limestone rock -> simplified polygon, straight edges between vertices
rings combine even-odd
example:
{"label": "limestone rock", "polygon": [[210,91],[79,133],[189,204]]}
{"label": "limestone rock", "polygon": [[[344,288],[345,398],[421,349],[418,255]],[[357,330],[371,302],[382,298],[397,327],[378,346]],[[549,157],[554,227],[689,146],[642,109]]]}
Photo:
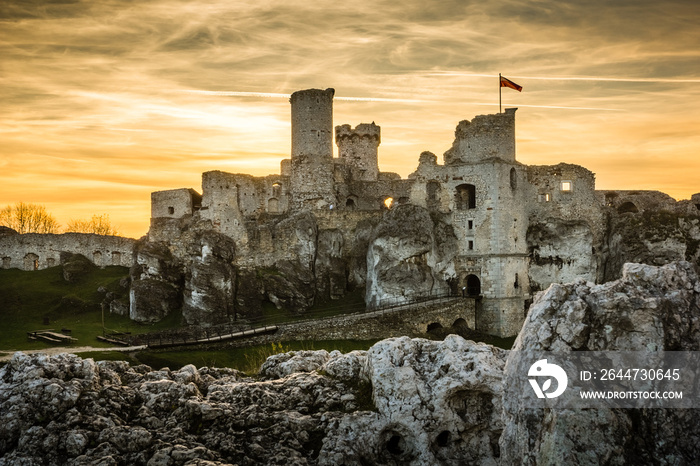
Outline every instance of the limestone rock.
{"label": "limestone rock", "polygon": [[172,254],[166,243],[148,242],[142,240],[137,243],[135,252],[136,258],[135,265],[129,270],[132,283],[130,291],[130,318],[138,322],[156,322],[173,312],[180,311],[182,304],[183,277],[180,263]]}
{"label": "limestone rock", "polygon": [[204,326],[226,323],[234,319],[234,304],[236,273],[233,263],[235,256],[235,244],[229,237],[212,231],[205,231],[190,245],[194,250],[191,255],[192,261],[187,270],[184,287],[183,318],[189,324],[198,324]]}
{"label": "limestone rock", "polygon": [[610,281],[621,277],[623,263],[642,263],[652,265],[662,265],[676,261],[688,261],[695,264],[696,270],[700,270],[700,219],[695,216],[684,215],[664,210],[648,210],[638,213],[611,213],[608,220],[608,229],[603,247],[603,261],[601,273],[602,281]]}
{"label": "limestone rock", "polygon": [[447,284],[451,262],[456,252],[455,236],[446,225],[435,225],[426,209],[408,204],[398,206],[387,213],[375,229],[367,255],[367,278],[366,303],[370,306],[379,306],[383,304],[409,301],[414,296],[446,293],[450,290]]}
{"label": "limestone rock", "polygon": [[301,351],[277,354],[269,357],[262,366],[260,370],[260,375],[265,378],[278,379],[294,373],[303,372],[311,372],[318,369],[326,363],[330,356],[326,350],[320,350],[316,351]]}
{"label": "limestone rock", "polygon": [[548,218],[537,222],[530,222],[527,233],[527,242],[531,258],[529,272],[531,290],[536,291],[547,287],[552,283],[567,283],[580,277],[593,282],[596,277],[595,271],[596,267],[595,257],[592,253],[595,247],[592,229],[587,221],[577,220],[566,221],[559,218]]}
{"label": "limestone rock", "polygon": [[343,297],[347,288],[346,271],[346,265],[343,256],[344,239],[342,232],[336,229],[318,231],[318,237],[317,254],[315,260],[314,271],[316,279],[316,293],[318,297],[324,300],[331,299],[338,299]]}
{"label": "limestone rock", "polygon": [[[541,350],[572,351],[586,350],[667,351],[697,351],[700,347],[700,285],[692,266],[685,261],[659,267],[637,264],[625,264],[621,280],[596,286],[581,280],[565,285],[553,285],[537,297],[530,310],[506,366],[505,384],[514,383],[523,374],[511,367],[516,353]],[[519,397],[504,397],[503,408],[505,429],[500,441],[504,464],[540,465],[545,464],[692,464],[700,456],[700,428],[695,420],[698,415],[698,409],[604,409],[566,410],[541,409],[524,406]]]}
{"label": "limestone rock", "polygon": [[405,464],[422,465],[445,464],[498,464],[498,439],[503,428],[501,421],[501,384],[506,352],[484,344],[477,344],[452,334],[442,342],[436,342],[405,337],[385,340],[374,345],[367,353],[367,375],[371,383],[376,412],[356,412],[332,423],[319,458],[319,464]]}

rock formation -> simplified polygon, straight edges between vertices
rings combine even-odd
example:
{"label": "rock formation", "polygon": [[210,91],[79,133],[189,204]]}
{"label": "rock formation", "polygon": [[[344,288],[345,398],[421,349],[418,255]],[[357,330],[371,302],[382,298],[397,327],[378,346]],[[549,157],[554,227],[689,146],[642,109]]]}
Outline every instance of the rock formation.
{"label": "rock formation", "polygon": [[458,250],[455,237],[451,227],[438,221],[435,225],[427,209],[411,205],[402,205],[393,209],[385,215],[375,229],[367,253],[367,271],[366,304],[371,307],[376,307],[384,303],[401,302],[409,300],[414,296],[441,295],[450,291],[446,281],[454,274],[453,260]]}
{"label": "rock formation", "polygon": [[414,464],[546,465],[641,464],[692,465],[700,456],[700,432],[697,409],[607,409],[555,410],[527,406],[520,397],[504,396],[504,388],[523,375],[513,369],[515,352],[547,350],[570,351],[603,350],[672,350],[697,351],[700,344],[700,282],[690,263],[680,262],[661,267],[626,264],[621,280],[597,286],[582,279],[568,285],[553,285],[536,298],[511,353],[453,335],[440,342],[403,337],[381,341],[368,350],[342,354],[323,350],[280,354],[267,359],[257,380],[233,370],[187,366],[177,371],[140,366],[132,367],[123,362],[98,362],[67,354],[51,357],[18,353],[0,371],[0,464],[142,464],[146,465],[263,464]]}
{"label": "rock formation", "polygon": [[[506,366],[504,384],[515,383],[515,378],[522,377],[522,371],[513,367],[514,355],[520,352],[553,351],[698,351],[700,347],[700,282],[691,265],[684,261],[660,267],[625,263],[622,279],[598,286],[581,280],[565,285],[553,285],[539,296],[531,307],[522,330],[517,338]],[[546,465],[563,464],[668,464],[687,465],[694,464],[700,456],[700,426],[697,422],[698,409],[603,409],[563,410],[534,408],[525,405],[516,397],[503,397],[505,429],[501,438],[502,464]]]}

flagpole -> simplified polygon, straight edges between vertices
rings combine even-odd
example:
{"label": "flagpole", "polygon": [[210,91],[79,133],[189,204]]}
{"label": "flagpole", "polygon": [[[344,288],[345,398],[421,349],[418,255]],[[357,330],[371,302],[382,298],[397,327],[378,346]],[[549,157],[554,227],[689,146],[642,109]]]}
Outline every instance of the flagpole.
{"label": "flagpole", "polygon": [[502,108],[501,101],[501,73],[499,73],[499,113],[503,113],[502,112],[501,106]]}

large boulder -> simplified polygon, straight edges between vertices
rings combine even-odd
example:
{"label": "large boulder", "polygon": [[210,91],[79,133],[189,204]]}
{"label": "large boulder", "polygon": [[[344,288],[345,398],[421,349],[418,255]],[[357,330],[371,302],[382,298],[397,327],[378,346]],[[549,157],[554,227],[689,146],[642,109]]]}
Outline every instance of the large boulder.
{"label": "large boulder", "polygon": [[[580,280],[566,285],[552,285],[537,297],[530,309],[524,325],[508,358],[504,386],[518,386],[526,372],[517,363],[521,360],[533,360],[540,351],[555,351],[561,353],[588,351],[698,351],[700,347],[700,284],[691,264],[681,262],[659,267],[637,264],[625,264],[621,280],[599,285]],[[694,464],[700,456],[700,426],[697,422],[699,409],[612,409],[608,408],[566,409],[541,408],[530,406],[523,396],[505,396],[503,400],[503,421],[506,427],[501,438],[502,464],[545,465],[563,464],[576,465],[611,464]]]}
{"label": "large boulder", "polygon": [[[356,365],[357,373],[341,370],[360,384],[368,382],[377,411],[353,413],[331,424],[319,460],[319,464],[410,464],[414,465],[465,464],[497,465],[499,454],[498,440],[504,427],[501,421],[501,399],[503,368],[506,356],[505,351],[482,343],[478,344],[452,334],[440,342],[404,337],[380,341],[367,352],[366,363]],[[341,364],[331,362],[325,363],[331,371],[353,365],[346,361]]]}
{"label": "large boulder", "polygon": [[413,298],[433,294],[442,294],[451,291],[446,281],[454,275],[453,259],[457,251],[456,238],[450,227],[440,222],[434,222],[426,208],[408,204],[397,206],[388,212],[374,230],[367,254],[366,304],[373,307],[409,301]]}
{"label": "large boulder", "polygon": [[235,243],[229,237],[213,231],[204,231],[190,244],[191,252],[191,262],[186,270],[182,313],[185,321],[189,324],[195,324],[205,326],[226,323],[234,319],[234,304],[236,277],[236,271],[233,264],[235,256]]}
{"label": "large boulder", "polygon": [[64,279],[70,283],[74,283],[97,268],[90,260],[83,255],[62,251],[60,254],[59,259],[62,269]]}
{"label": "large boulder", "polygon": [[135,250],[135,262],[130,271],[131,282],[129,318],[138,322],[156,322],[174,312],[180,312],[182,305],[183,276],[182,263],[174,257],[167,244],[162,242],[149,242],[142,240],[137,243]]}

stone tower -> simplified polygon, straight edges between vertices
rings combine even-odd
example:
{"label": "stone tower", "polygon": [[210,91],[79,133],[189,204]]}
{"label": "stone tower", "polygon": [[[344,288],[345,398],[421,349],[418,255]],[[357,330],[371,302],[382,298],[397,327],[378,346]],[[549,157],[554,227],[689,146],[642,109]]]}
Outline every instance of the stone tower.
{"label": "stone tower", "polygon": [[468,294],[484,297],[477,307],[477,329],[491,334],[512,335],[518,332],[523,322],[525,302],[529,297],[527,232],[528,220],[525,200],[528,193],[528,184],[524,166],[515,160],[515,109],[507,109],[505,113],[477,116],[471,121],[463,121],[456,127],[454,144],[444,155],[445,167],[451,172],[452,210],[453,226],[459,238],[464,238],[460,243],[460,256],[455,268],[461,285]]}
{"label": "stone tower", "polygon": [[336,141],[339,151],[339,157],[350,169],[353,181],[377,181],[379,171],[378,162],[378,146],[381,142],[380,133],[380,127],[373,123],[369,124],[360,124],[354,129],[348,124],[335,127],[336,135]]}
{"label": "stone tower", "polygon": [[334,89],[330,88],[325,90],[311,89],[294,92],[290,97],[292,134],[291,143],[291,189],[292,203],[295,208],[321,209],[336,204],[333,185],[333,103]]}

